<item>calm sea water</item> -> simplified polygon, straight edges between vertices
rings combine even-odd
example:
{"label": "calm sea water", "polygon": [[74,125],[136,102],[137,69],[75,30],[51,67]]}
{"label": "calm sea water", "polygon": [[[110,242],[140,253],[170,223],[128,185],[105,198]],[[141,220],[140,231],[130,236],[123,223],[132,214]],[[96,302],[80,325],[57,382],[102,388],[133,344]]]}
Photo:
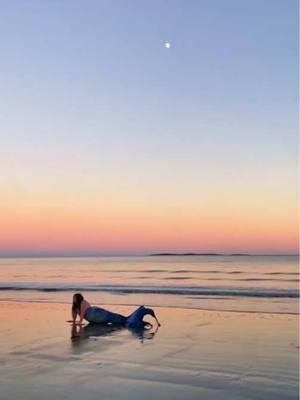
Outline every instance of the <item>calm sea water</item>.
{"label": "calm sea water", "polygon": [[73,291],[80,291],[92,302],[99,304],[122,304],[131,305],[146,304],[150,306],[180,307],[204,309],[281,313],[299,313],[299,273],[297,256],[149,256],[145,257],[101,257],[79,258],[0,258],[0,300],[70,302]]}

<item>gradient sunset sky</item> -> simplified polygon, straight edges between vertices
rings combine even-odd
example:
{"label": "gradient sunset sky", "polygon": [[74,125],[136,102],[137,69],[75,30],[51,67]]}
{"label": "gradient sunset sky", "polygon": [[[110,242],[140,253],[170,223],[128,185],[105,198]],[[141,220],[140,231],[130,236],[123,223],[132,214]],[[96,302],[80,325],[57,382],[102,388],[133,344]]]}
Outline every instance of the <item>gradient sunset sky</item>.
{"label": "gradient sunset sky", "polygon": [[[298,2],[277,0],[177,0],[17,1],[1,1],[0,28],[1,59],[0,164],[0,255],[45,254],[134,254],[167,251],[274,253],[297,253],[297,163],[298,143],[297,134]],[[171,42],[171,49],[165,48],[165,42]]]}

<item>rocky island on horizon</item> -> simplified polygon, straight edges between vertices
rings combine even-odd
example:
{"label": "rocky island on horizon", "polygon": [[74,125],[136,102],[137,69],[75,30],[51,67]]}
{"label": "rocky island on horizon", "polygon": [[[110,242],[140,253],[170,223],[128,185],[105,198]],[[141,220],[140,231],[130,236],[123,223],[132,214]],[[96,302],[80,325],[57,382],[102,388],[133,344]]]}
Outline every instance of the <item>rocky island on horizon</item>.
{"label": "rocky island on horizon", "polygon": [[230,254],[218,253],[196,253],[192,252],[182,253],[163,252],[161,253],[152,253],[147,255],[150,256],[248,256],[252,254],[242,253],[234,253]]}

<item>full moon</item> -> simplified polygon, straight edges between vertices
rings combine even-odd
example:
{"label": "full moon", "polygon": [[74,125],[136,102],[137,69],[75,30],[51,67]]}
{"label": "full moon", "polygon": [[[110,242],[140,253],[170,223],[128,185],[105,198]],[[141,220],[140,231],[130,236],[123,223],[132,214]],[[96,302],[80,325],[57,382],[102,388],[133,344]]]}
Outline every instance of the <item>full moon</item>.
{"label": "full moon", "polygon": [[168,42],[165,43],[165,48],[169,49],[171,46],[172,45]]}

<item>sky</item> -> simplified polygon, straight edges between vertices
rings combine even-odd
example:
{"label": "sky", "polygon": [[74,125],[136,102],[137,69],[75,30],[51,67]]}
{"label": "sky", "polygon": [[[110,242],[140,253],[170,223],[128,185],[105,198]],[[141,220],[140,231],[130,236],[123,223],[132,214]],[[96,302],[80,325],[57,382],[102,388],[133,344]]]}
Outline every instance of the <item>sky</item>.
{"label": "sky", "polygon": [[0,255],[55,254],[140,254],[156,252],[207,252],[273,254],[297,254],[298,238],[297,218],[298,106],[298,2],[275,0],[167,0],[27,1],[1,1],[0,24],[0,141]]}

